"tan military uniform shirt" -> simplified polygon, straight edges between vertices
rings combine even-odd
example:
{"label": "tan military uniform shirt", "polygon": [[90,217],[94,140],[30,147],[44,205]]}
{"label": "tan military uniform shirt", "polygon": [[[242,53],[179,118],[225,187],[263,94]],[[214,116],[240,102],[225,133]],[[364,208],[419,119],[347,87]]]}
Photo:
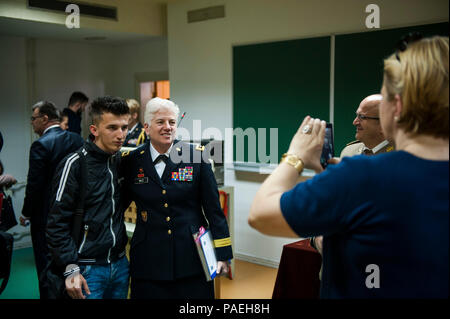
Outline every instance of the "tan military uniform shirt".
{"label": "tan military uniform shirt", "polygon": [[389,141],[385,140],[371,150],[366,147],[362,142],[358,141],[354,141],[347,144],[347,145],[342,151],[340,155],[341,158],[347,156],[352,156],[356,155],[365,154],[365,151],[372,151],[372,154],[366,154],[368,155],[381,154],[379,153],[389,152],[395,149],[394,148],[393,146]]}

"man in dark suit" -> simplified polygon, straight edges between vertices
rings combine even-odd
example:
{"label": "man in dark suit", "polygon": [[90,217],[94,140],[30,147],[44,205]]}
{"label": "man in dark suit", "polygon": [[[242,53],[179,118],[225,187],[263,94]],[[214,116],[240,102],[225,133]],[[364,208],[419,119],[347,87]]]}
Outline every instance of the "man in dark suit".
{"label": "man in dark suit", "polygon": [[[52,102],[42,101],[34,105],[31,120],[34,132],[41,137],[33,142],[30,149],[29,162],[29,168],[23,209],[20,221],[24,227],[26,224],[26,220],[30,220],[31,226],[31,234],[38,279],[46,266],[48,249],[45,237],[45,230],[47,219],[47,215],[50,208],[51,194],[51,183],[56,168],[58,164],[66,155],[79,149],[83,144],[83,140],[80,135],[70,132],[62,130],[59,125],[60,117],[60,113]],[[43,300],[47,298],[45,283],[39,282],[40,296]]]}
{"label": "man in dark suit", "polygon": [[132,199],[136,204],[137,214],[136,228],[131,242],[130,257],[131,298],[169,299],[214,298],[213,282],[206,279],[192,234],[202,226],[210,229],[215,246],[218,273],[228,271],[228,262],[232,257],[231,240],[226,219],[220,207],[218,188],[209,162],[202,160],[201,149],[195,149],[192,145],[175,141],[177,117],[179,113],[178,107],[171,101],[155,98],[147,104],[144,126],[150,141],[131,152],[124,152],[122,159],[122,172],[124,179],[124,189],[125,209]]}

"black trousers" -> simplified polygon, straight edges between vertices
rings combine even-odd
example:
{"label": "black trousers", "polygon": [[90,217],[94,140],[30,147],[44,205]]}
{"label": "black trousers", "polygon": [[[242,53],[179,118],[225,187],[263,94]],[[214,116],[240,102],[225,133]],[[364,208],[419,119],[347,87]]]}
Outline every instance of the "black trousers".
{"label": "black trousers", "polygon": [[48,292],[47,283],[41,282],[40,278],[43,271],[47,265],[48,261],[48,247],[45,235],[45,226],[42,221],[36,220],[32,218],[30,228],[31,235],[33,248],[35,262],[39,284],[40,299],[48,299]]}
{"label": "black trousers", "polygon": [[166,281],[138,279],[131,277],[131,299],[214,299],[214,281],[207,282],[205,276],[202,274],[195,276],[177,279],[172,281]]}

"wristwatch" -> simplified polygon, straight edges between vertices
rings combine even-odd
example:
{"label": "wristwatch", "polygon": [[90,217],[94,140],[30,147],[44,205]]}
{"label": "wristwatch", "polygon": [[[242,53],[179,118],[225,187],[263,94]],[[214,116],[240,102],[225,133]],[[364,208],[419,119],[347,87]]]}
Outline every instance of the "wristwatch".
{"label": "wristwatch", "polygon": [[281,158],[280,163],[286,162],[288,164],[292,166],[297,170],[299,174],[303,171],[304,165],[301,159],[296,156],[297,155],[292,154],[284,153]]}

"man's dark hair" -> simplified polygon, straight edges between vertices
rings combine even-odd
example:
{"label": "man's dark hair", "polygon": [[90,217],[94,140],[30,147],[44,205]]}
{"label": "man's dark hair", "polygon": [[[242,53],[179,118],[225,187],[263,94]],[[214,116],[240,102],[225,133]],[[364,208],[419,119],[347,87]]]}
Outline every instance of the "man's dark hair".
{"label": "man's dark hair", "polygon": [[91,104],[90,115],[94,124],[98,124],[101,119],[102,114],[107,113],[111,113],[118,116],[123,115],[130,114],[128,105],[124,99],[117,97],[106,96],[104,97],[100,97],[94,100]]}
{"label": "man's dark hair", "polygon": [[73,105],[78,102],[83,103],[85,103],[89,101],[88,97],[83,93],[78,91],[75,92],[74,91],[70,97],[68,105],[69,106]]}
{"label": "man's dark hair", "polygon": [[49,121],[59,121],[60,119],[60,112],[52,102],[48,101],[41,101],[32,106],[33,113],[36,108],[40,109],[39,110],[39,114],[42,115],[47,115]]}

